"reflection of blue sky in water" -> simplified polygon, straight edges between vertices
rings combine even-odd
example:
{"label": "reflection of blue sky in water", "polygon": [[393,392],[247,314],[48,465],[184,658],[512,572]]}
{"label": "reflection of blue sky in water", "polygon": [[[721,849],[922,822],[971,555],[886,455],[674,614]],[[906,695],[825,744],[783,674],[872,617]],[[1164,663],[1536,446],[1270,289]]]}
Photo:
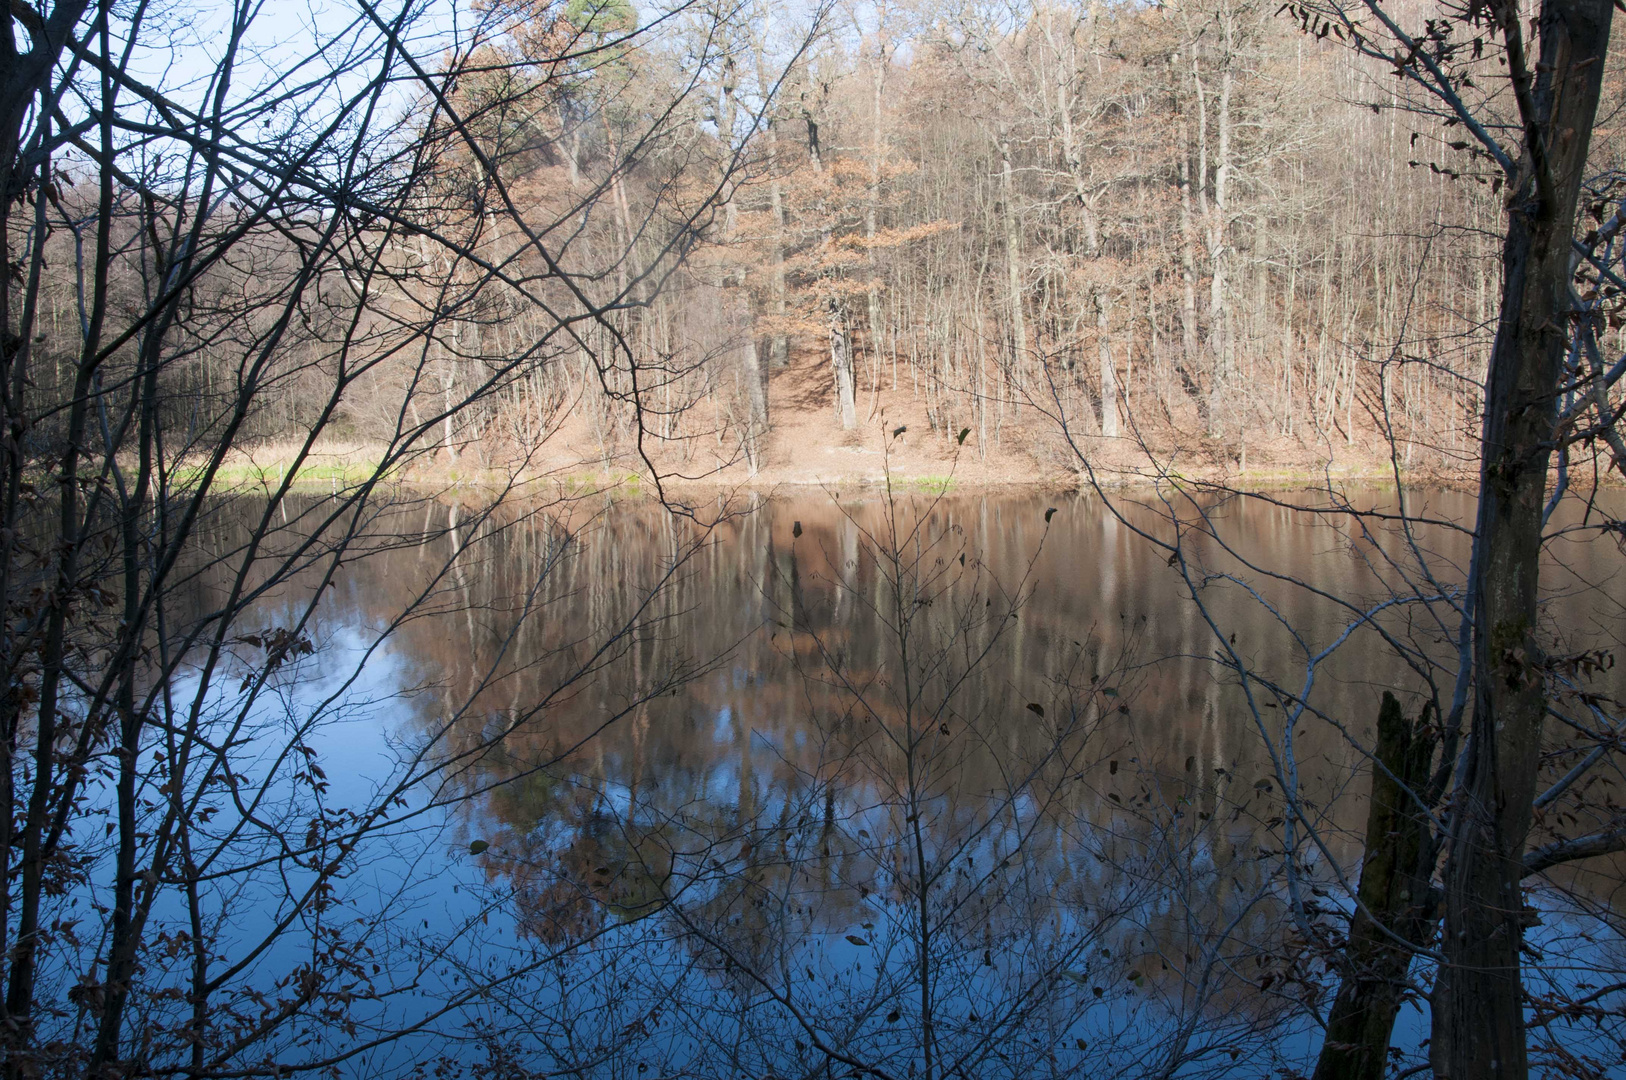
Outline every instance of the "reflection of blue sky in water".
{"label": "reflection of blue sky in water", "polygon": [[[730,662],[624,720],[558,767],[526,771],[614,701],[634,656],[497,748],[491,760],[440,787],[414,786],[353,858],[326,919],[369,946],[383,1000],[356,1003],[354,1034],[314,1027],[283,1042],[289,1059],[310,1060],[430,1016],[472,986],[487,986],[412,1038],[347,1061],[349,1075],[386,1074],[445,1054],[467,1065],[510,1052],[525,1067],[600,1075],[794,1075],[818,1058],[801,1018],[857,1054],[906,1073],[918,995],[910,979],[919,913],[898,893],[900,840],[908,835],[880,760],[834,777],[818,769],[846,740],[824,698],[789,692],[785,645],[750,639]],[[1036,722],[1023,708],[1081,626],[1105,626],[1098,653],[1111,654],[1119,608],[1151,612],[1150,650],[1201,656],[1207,646],[1138,546],[1107,543],[1117,533],[1080,512],[1059,517],[1039,595],[1023,614],[1013,656],[964,710],[987,710],[986,750],[926,801],[928,858],[943,871],[936,895],[947,920],[938,986],[940,1039],[979,1078],[1051,1069],[1153,1076],[1176,1045],[1194,1057],[1178,1074],[1260,1075],[1273,1060],[1301,1067],[1317,1041],[1307,1019],[1281,1019],[1283,981],[1259,990],[1289,929],[1278,853],[1270,850],[1273,797],[1252,787],[1266,766],[1246,749],[1258,735],[1225,726],[1233,695],[1190,659],[1125,675],[1123,698],[1106,702],[1063,800],[1041,786],[988,802],[995,758],[1018,762]],[[285,666],[252,715],[263,748],[316,717],[307,739],[326,773],[326,808],[374,804],[461,698],[504,614],[495,605],[527,571],[494,551],[458,585],[480,618],[456,611],[421,622],[368,653],[411,560],[353,568],[315,624],[316,653]],[[807,617],[859,661],[873,653],[853,604],[829,593],[814,542],[850,559],[852,542],[804,503],[740,528],[718,551],[753,553],[794,515],[808,530],[797,550]],[[699,651],[739,635],[761,611],[762,565],[787,553],[771,546],[761,563],[706,562],[701,595],[676,634]],[[228,954],[242,955],[310,876],[283,864],[219,901],[233,913]],[[1347,860],[1352,756],[1340,741],[1311,734],[1302,747],[1310,787]],[[430,756],[461,745],[553,677],[520,648],[505,673]],[[1040,517],[1025,501],[957,506],[984,521],[996,573],[1008,572],[1028,544],[1014,523]],[[1544,975],[1573,983],[1588,976],[1558,957],[1597,962],[1580,915],[1535,930]],[[303,924],[260,956],[243,981],[267,987],[310,960],[314,928]],[[1332,703],[1359,716],[1372,689],[1359,655],[1322,684]],[[1337,549],[1268,518],[1251,531],[1286,560]],[[631,565],[661,549],[635,530],[582,541],[613,546]],[[644,920],[651,878],[630,856],[651,859],[676,907]],[[1273,659],[1271,639],[1235,607],[1226,609],[1264,660]],[[1407,1005],[1396,1044],[1414,1051],[1427,1023]],[[218,680],[209,707],[228,709],[238,693],[236,675]],[[545,619],[573,618],[583,594],[566,590]],[[1005,1014],[1013,988],[1031,996],[1020,1024]],[[1312,848],[1304,871],[1325,882],[1332,871]],[[470,786],[519,777],[459,807]],[[272,792],[284,801],[296,790],[286,765]],[[291,608],[266,607],[265,626],[287,625]],[[993,915],[968,915],[987,896],[1004,897]],[[1041,823],[1018,850],[1014,822]],[[569,916],[549,937],[545,915],[552,908]],[[1081,576],[1078,563],[1105,558],[1111,567]]]}
{"label": "reflection of blue sky in water", "polygon": [[[383,824],[371,832],[336,886],[334,908],[323,919],[300,918],[259,955],[244,981],[262,986],[278,983],[311,960],[322,928],[338,925],[382,962],[380,989],[389,988],[387,1002],[356,1004],[357,1042],[429,1013],[449,988],[421,951],[452,939],[453,931],[479,915],[477,894],[485,876],[473,859],[456,857],[460,830],[444,809],[433,807],[423,787],[408,788]],[[375,807],[399,781],[416,732],[408,721],[419,681],[412,660],[388,643],[378,649],[376,628],[329,614],[314,635],[315,653],[286,664],[254,705],[248,724],[265,747],[279,747],[294,733],[313,750],[326,784],[319,805],[332,814]],[[244,955],[272,933],[313,875],[310,870],[291,870],[285,861],[222,900],[235,913],[229,954]],[[429,1048],[408,1043],[368,1055],[350,1066],[362,1073],[401,1066]],[[268,802],[287,811],[296,792],[309,803],[309,790],[290,779],[291,767],[282,762]],[[238,675],[216,678],[207,706],[228,714],[239,702]],[[263,777],[280,764],[264,755],[251,764],[238,762],[235,769],[251,778]],[[190,700],[197,686],[195,673],[176,679],[176,700]],[[324,1048],[307,1044],[285,1050],[296,1057],[324,1056]],[[349,1049],[344,1043],[331,1043],[325,1053]],[[288,619],[270,618],[266,625],[284,625]]]}

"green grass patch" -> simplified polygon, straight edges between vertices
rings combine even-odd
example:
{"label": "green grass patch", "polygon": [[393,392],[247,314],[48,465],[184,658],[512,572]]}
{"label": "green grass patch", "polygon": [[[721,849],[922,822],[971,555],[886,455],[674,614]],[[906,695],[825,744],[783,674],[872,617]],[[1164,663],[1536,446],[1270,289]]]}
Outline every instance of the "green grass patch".
{"label": "green grass patch", "polygon": [[[377,474],[380,464],[375,461],[350,461],[341,463],[306,462],[295,473],[290,484],[291,488],[327,487],[352,487],[366,482]],[[289,465],[284,462],[261,465],[251,462],[233,461],[224,463],[215,472],[212,487],[216,490],[273,490],[281,486],[289,474]],[[172,470],[171,484],[186,487],[195,485],[205,474],[202,466],[183,466]]]}
{"label": "green grass patch", "polygon": [[907,482],[910,487],[935,495],[947,494],[952,488],[954,483],[953,478],[949,476],[926,475],[910,478]]}

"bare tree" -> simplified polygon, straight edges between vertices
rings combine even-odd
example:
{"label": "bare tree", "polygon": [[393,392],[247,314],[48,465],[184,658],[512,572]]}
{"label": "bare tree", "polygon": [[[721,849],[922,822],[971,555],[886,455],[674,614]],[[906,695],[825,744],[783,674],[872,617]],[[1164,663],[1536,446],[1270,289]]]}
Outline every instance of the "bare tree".
{"label": "bare tree", "polygon": [[[297,34],[252,3],[201,13],[146,3],[14,5],[6,18],[3,169],[4,305],[4,745],[4,1054],[6,1075],[253,1074],[329,1068],[455,1021],[464,1006],[536,964],[451,984],[439,1006],[395,1007],[427,973],[385,952],[402,895],[351,890],[345,880],[379,848],[465,795],[458,783],[503,733],[459,743],[457,723],[513,662],[505,648],[446,700],[444,715],[353,802],[333,803],[323,733],[351,715],[390,639],[426,612],[477,608],[466,587],[471,563],[518,518],[553,521],[551,551],[502,603],[497,631],[512,645],[537,618],[536,598],[569,561],[584,518],[567,495],[504,510],[551,425],[561,370],[576,360],[628,417],[646,461],[661,417],[694,400],[666,393],[706,364],[642,347],[638,328],[744,170],[754,126],[708,134],[691,121],[704,80],[645,49],[646,29],[691,19],[702,70],[719,60],[713,29],[733,13],[678,4],[638,25],[491,5],[468,27],[439,30],[420,6],[359,4],[317,16]],[[433,568],[378,621],[346,672],[307,685],[326,608],[356,562],[405,548],[432,552]],[[624,619],[548,647],[556,677],[510,711],[505,731],[543,712],[653,627],[648,606],[704,535],[679,546]],[[514,409],[537,420],[511,460],[486,459],[488,488],[449,515],[395,479],[438,449],[458,461]],[[622,111],[598,107],[599,157],[551,120],[586,88],[615,87]],[[691,674],[698,662],[677,656],[629,690],[607,725]],[[327,439],[367,423],[380,448],[365,460],[322,460]],[[535,177],[568,154],[582,184],[558,195]],[[153,72],[152,58],[174,48],[214,58],[207,67]],[[252,466],[252,448],[269,436],[291,446],[273,472]],[[74,316],[63,326],[44,313],[65,292]],[[648,194],[635,209],[624,190],[634,174]]]}
{"label": "bare tree", "polygon": [[[1411,34],[1389,10],[1375,3],[1361,8],[1292,8],[1303,29],[1324,39],[1329,31],[1391,68],[1416,94],[1404,101],[1469,133],[1465,150],[1496,170],[1495,187],[1506,191],[1501,313],[1483,384],[1477,515],[1465,559],[1457,563],[1422,536],[1442,526],[1401,472],[1399,440],[1391,436],[1400,500],[1390,511],[1365,513],[1329,483],[1304,513],[1345,512],[1379,589],[1371,598],[1329,592],[1312,577],[1250,562],[1219,516],[1175,482],[1161,491],[1162,523],[1141,533],[1167,553],[1213,630],[1219,662],[1239,681],[1287,790],[1299,789],[1293,734],[1300,721],[1316,715],[1356,739],[1359,727],[1316,706],[1316,674],[1352,636],[1377,633],[1394,656],[1391,685],[1421,693],[1421,715],[1415,722],[1386,700],[1376,741],[1359,743],[1372,758],[1373,790],[1365,866],[1353,894],[1354,916],[1338,959],[1343,979],[1317,1075],[1382,1076],[1394,1013],[1413,953],[1426,953],[1435,966],[1430,1055],[1434,1076],[1527,1076],[1523,881],[1553,859],[1616,850],[1617,824],[1530,847],[1533,813],[1575,782],[1566,775],[1544,794],[1539,785],[1545,755],[1556,753],[1545,723],[1574,663],[1541,628],[1543,551],[1553,536],[1589,528],[1590,502],[1576,525],[1563,525],[1574,433],[1588,443],[1613,439],[1612,372],[1583,361],[1597,318],[1571,287],[1578,260],[1601,266],[1598,229],[1578,251],[1572,242],[1607,48],[1610,11],[1602,6],[1543,5],[1531,25],[1539,43],[1526,46],[1523,17],[1514,7],[1446,12]],[[1208,596],[1220,582],[1243,588],[1282,619],[1300,650],[1298,675],[1292,683],[1240,651]],[[1309,807],[1298,801],[1283,821],[1283,875],[1308,939],[1317,935],[1303,852],[1327,847]],[[1302,590],[1347,612],[1344,628],[1324,638],[1288,615],[1282,588]],[[1292,507],[1297,501],[1227,484],[1217,490]],[[1046,407],[1065,429],[1064,399],[1053,377]],[[1257,693],[1284,711],[1280,726],[1266,720]],[[1087,470],[1094,449],[1076,438],[1073,443]],[[1601,750],[1575,766],[1578,776],[1608,755]],[[1431,928],[1444,918],[1436,947]]]}

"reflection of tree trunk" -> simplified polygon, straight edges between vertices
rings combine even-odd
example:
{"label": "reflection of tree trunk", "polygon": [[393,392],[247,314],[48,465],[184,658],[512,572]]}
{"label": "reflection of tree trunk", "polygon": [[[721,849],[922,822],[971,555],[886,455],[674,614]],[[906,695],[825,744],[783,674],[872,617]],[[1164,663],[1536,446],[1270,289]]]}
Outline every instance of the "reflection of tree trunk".
{"label": "reflection of tree trunk", "polygon": [[448,535],[451,546],[450,567],[466,622],[466,630],[470,641],[476,640],[475,605],[468,577],[461,559],[461,554],[467,544],[461,524],[458,503],[453,501],[448,510]]}
{"label": "reflection of tree trunk", "polygon": [[1428,786],[1434,743],[1424,726],[1408,722],[1396,697],[1385,691],[1378,719],[1378,740],[1373,764],[1364,861],[1358,891],[1360,905],[1352,918],[1343,959],[1341,983],[1331,1011],[1313,1080],[1383,1080],[1394,1021],[1404,992],[1413,951],[1394,939],[1422,946],[1432,924],[1435,905],[1429,883],[1434,850],[1429,843],[1429,816],[1413,796]]}
{"label": "reflection of tree trunk", "polygon": [[[1574,215],[1601,88],[1612,10],[1609,0],[1544,0],[1541,17],[1541,53],[1533,93],[1535,114],[1520,168],[1523,182],[1512,195],[1502,259],[1504,297],[1485,390],[1480,488],[1470,595],[1474,608],[1474,704],[1464,769],[1449,830],[1449,856],[1445,871],[1445,958],[1433,993],[1431,1064],[1439,1080],[1524,1077],[1528,1074],[1521,968],[1523,925],[1522,862],[1537,781],[1545,703],[1536,628],[1544,498],[1557,413],[1557,392],[1565,370]],[[1528,140],[1532,135],[1547,158],[1547,183],[1538,182]]]}
{"label": "reflection of tree trunk", "polygon": [[[794,632],[811,633],[812,627],[802,587],[796,550],[794,542],[788,551],[789,569],[789,595],[791,614],[791,628]],[[792,649],[797,648],[793,642]]]}
{"label": "reflection of tree trunk", "polygon": [[456,355],[446,355],[446,350],[437,344],[437,350],[442,353],[441,385],[442,393],[442,444],[450,460],[455,462],[459,458],[454,435],[456,364]]}

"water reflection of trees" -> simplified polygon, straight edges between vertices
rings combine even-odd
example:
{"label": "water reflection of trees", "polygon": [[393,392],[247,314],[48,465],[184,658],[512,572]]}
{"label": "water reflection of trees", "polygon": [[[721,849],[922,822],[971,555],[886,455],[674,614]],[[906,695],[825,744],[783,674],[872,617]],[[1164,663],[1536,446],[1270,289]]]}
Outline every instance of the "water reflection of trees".
{"label": "water reflection of trees", "polygon": [[[444,702],[474,701],[456,729],[481,762],[459,778],[468,789],[491,788],[466,826],[482,842],[491,891],[514,906],[520,934],[572,953],[571,992],[537,997],[522,1025],[556,1056],[561,1046],[535,1034],[587,1001],[609,1002],[628,1035],[596,1044],[677,1067],[787,1074],[809,1065],[797,1051],[885,1072],[927,1067],[992,1073],[1122,1059],[1157,1073],[1227,1063],[1280,1043],[1280,1022],[1320,993],[1321,976],[1283,905],[1279,801],[1268,760],[1198,651],[1206,634],[1161,567],[1088,502],[1070,503],[1052,518],[1033,500],[949,500],[932,505],[903,572],[877,538],[890,510],[884,500],[835,507],[824,498],[774,504],[724,523],[673,577],[668,572],[690,536],[684,523],[651,507],[621,506],[582,525],[565,519],[483,523],[478,559],[455,560],[444,586],[453,616],[404,629],[410,654],[438,679]],[[1361,809],[1339,796],[1360,763],[1341,740],[1309,730],[1300,749],[1327,835],[1346,835]],[[1322,557],[1288,518],[1255,522],[1263,555],[1289,565]],[[606,728],[630,688],[676,672],[700,673]],[[1377,691],[1354,680],[1328,684],[1324,710],[1362,718]],[[392,568],[355,585],[358,605],[413,582],[410,551]],[[900,679],[900,626],[931,655],[912,691]],[[592,659],[579,646],[621,622],[635,628],[616,652]],[[1282,644],[1266,618],[1247,628],[1261,657]],[[929,595],[898,619],[895,593],[902,578]],[[564,666],[591,670],[564,695],[546,695]],[[682,1014],[682,1035],[634,1036]],[[538,588],[535,568],[560,559]]]}
{"label": "water reflection of trees", "polygon": [[[309,628],[318,660],[360,624],[369,638],[405,610],[387,648],[404,723],[392,725],[395,752],[425,776],[402,821],[451,812],[461,847],[418,849],[419,866],[461,883],[469,906],[396,926],[377,952],[416,964],[413,992],[447,1006],[470,1040],[446,1052],[521,1071],[790,1075],[842,1064],[878,1075],[1060,1073],[1113,1067],[1151,1076],[1226,1071],[1294,1054],[1324,1001],[1326,942],[1342,929],[1367,788],[1357,744],[1377,713],[1360,640],[1324,666],[1310,708],[1335,723],[1306,725],[1296,735],[1302,815],[1327,843],[1297,850],[1292,869],[1307,891],[1298,914],[1287,900],[1283,793],[1263,736],[1204,651],[1210,635],[1168,568],[1087,499],[1057,509],[1024,498],[833,502],[821,496],[761,505],[705,531],[656,507],[580,500],[474,515],[454,505],[414,503],[416,518],[377,523],[377,552],[335,579]],[[1285,512],[1220,505],[1257,544],[1251,555],[1299,577],[1334,574],[1344,595],[1383,589],[1362,552],[1324,539]],[[1619,942],[1605,890],[1583,887],[1549,908],[1575,950]],[[1265,673],[1291,646],[1263,604],[1235,605],[1237,639]],[[1342,621],[1300,590],[1274,599],[1286,623],[1334,634]],[[304,600],[297,578],[261,605],[267,629]],[[1400,611],[1383,632],[1431,643]]]}
{"label": "water reflection of trees", "polygon": [[[930,659],[911,700],[900,688],[898,635],[883,616],[897,590],[875,538],[887,505],[811,499],[767,505],[705,533],[652,507],[580,503],[467,521],[456,507],[424,507],[420,544],[398,543],[340,582],[319,615],[332,628],[410,608],[428,613],[398,628],[394,649],[423,690],[408,698],[422,742],[435,742],[442,804],[478,796],[462,823],[486,873],[487,910],[511,912],[520,944],[470,935],[460,964],[509,950],[511,970],[553,955],[523,979],[506,981],[486,1041],[517,1061],[643,1060],[700,1071],[794,1072],[796,1049],[906,1074],[930,1021],[939,1061],[993,1072],[1121,1059],[1153,1073],[1253,1060],[1317,1002],[1324,976],[1319,961],[1284,900],[1280,794],[1259,737],[1199,651],[1206,633],[1161,566],[1087,501],[1066,504],[1047,523],[1044,504],[1028,500],[950,500],[932,505],[912,574],[930,593],[902,619]],[[1307,858],[1298,872],[1330,897],[1310,901],[1337,924],[1337,882],[1357,853],[1349,834],[1363,817],[1360,758],[1330,725],[1302,730],[1298,743],[1306,804],[1338,865]],[[1328,550],[1286,515],[1250,512],[1258,556],[1304,576],[1338,558],[1347,592],[1363,588],[1364,560]],[[1314,706],[1356,726],[1376,712],[1358,649],[1329,669]],[[1253,604],[1237,632],[1265,669],[1283,642]],[[1297,596],[1284,600],[1294,625],[1339,624]],[[898,738],[911,724],[926,738],[911,757]],[[920,1004],[921,969],[934,973],[930,1009]],[[512,986],[559,984],[514,995]]]}

